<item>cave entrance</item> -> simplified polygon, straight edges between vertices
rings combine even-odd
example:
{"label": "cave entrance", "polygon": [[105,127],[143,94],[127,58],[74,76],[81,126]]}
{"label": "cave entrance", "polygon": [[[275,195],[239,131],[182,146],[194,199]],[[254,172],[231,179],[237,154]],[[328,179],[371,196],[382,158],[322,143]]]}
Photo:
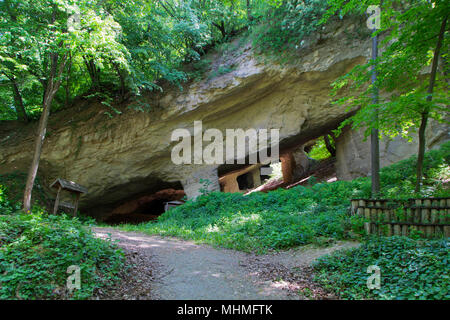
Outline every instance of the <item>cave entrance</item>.
{"label": "cave entrance", "polygon": [[164,207],[166,202],[170,201],[170,199],[165,199],[161,198],[163,199],[158,199],[145,203],[141,206],[133,213],[137,214],[152,215],[158,216],[164,213]]}
{"label": "cave entrance", "polygon": [[253,188],[254,186],[253,178],[251,174],[247,173],[237,177],[237,181],[239,188],[239,190],[244,190]]}
{"label": "cave entrance", "polygon": [[124,202],[115,208],[105,222],[109,224],[121,224],[125,223],[132,224],[137,224],[150,221],[155,220],[162,214],[165,212],[165,206],[167,202],[179,201],[183,198],[185,194],[183,190],[169,189],[164,189],[152,194],[138,197]]}

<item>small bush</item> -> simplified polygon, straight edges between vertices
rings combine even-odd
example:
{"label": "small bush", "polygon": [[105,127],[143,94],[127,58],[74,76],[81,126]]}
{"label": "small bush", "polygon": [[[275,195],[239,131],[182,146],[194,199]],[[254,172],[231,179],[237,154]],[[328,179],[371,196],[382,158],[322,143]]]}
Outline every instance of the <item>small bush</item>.
{"label": "small bush", "polygon": [[8,200],[6,196],[6,187],[0,184],[0,214],[11,214],[13,210],[12,206]]}
{"label": "small bush", "polygon": [[267,11],[263,13],[264,16],[260,25],[255,26],[252,34],[254,45],[260,52],[270,56],[275,56],[282,52],[285,57],[288,49],[292,52],[301,47],[302,42],[305,38],[318,30],[319,26],[319,22],[327,8],[327,1],[321,0],[308,0],[304,1],[294,0],[288,0],[275,7],[268,7]]}
{"label": "small bush", "polygon": [[[77,219],[73,219],[66,216],[58,216],[48,215],[35,207],[32,214],[19,213],[0,216],[0,299],[86,299],[92,296],[96,289],[112,283],[118,279],[118,273],[124,264],[124,253],[110,242],[95,238],[91,231]],[[66,288],[66,282],[68,277],[67,268],[72,265],[79,266],[81,275],[81,288],[70,293]]]}
{"label": "small bush", "polygon": [[[15,207],[20,206],[19,202],[21,202],[23,198],[23,192],[25,188],[27,175],[25,172],[17,171],[11,173],[5,174],[0,174],[0,185],[3,185],[3,194],[10,204]],[[40,206],[44,207],[48,206],[51,202],[49,195],[45,192],[41,181],[41,177],[37,176],[35,182],[32,195],[32,201]]]}
{"label": "small bush", "polygon": [[[373,237],[357,248],[340,251],[318,259],[314,266],[316,273],[315,280],[341,297],[347,299],[406,299],[410,300],[421,299],[450,299],[450,249],[448,243],[445,239],[429,240],[418,240],[405,237],[396,236],[392,237]],[[369,274],[366,269],[371,265],[379,266],[381,273],[380,289],[369,290],[366,285]]]}

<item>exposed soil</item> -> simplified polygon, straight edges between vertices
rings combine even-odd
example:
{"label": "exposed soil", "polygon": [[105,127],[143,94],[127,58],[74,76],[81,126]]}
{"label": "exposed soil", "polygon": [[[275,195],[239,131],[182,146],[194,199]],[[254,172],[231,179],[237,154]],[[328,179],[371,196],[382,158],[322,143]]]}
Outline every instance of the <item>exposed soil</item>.
{"label": "exposed soil", "polygon": [[206,245],[199,245],[192,242],[171,238],[165,238],[138,233],[121,231],[111,228],[93,228],[98,237],[106,238],[110,234],[112,239],[119,240],[118,245],[126,250],[128,264],[132,266],[123,272],[122,281],[117,287],[99,293],[97,299],[191,299],[195,300],[210,299],[214,300],[231,299],[245,300],[250,299],[335,299],[336,297],[322,289],[312,281],[311,262],[318,257],[339,249],[354,247],[359,243],[351,242],[339,242],[327,248],[317,248],[308,246],[293,250],[263,255],[255,255],[227,249],[216,249]]}

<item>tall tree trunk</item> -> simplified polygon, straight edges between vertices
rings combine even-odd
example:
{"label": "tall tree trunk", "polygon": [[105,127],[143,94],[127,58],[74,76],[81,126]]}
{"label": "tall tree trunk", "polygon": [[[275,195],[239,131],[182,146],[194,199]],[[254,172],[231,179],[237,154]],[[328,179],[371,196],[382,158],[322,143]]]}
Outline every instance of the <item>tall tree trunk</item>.
{"label": "tall tree trunk", "polygon": [[[425,133],[427,125],[429,114],[429,107],[430,106],[426,105],[424,110],[421,115],[421,122],[419,130],[419,145],[417,162],[416,171],[416,183],[415,192],[418,193],[420,192],[421,188],[423,173],[423,164],[426,145],[426,140]],[[448,18],[447,14],[443,19],[439,33],[439,35],[434,53],[431,70],[430,77],[429,86],[427,91],[428,95],[426,99],[427,102],[431,102],[435,83],[440,52],[446,28],[446,23]]]}
{"label": "tall tree trunk", "polygon": [[70,86],[72,62],[72,58],[73,57],[69,56],[67,70],[67,74],[65,78],[65,83],[64,87],[65,93],[65,105],[66,109],[69,105],[70,103]]}
{"label": "tall tree trunk", "polygon": [[85,63],[87,70],[91,80],[91,89],[96,90],[100,89],[100,71],[96,65],[94,59],[83,56],[83,59]]}
{"label": "tall tree trunk", "polygon": [[[380,169],[379,141],[379,131],[377,127],[374,127],[371,132],[371,194],[372,198],[377,198],[380,192],[380,177],[379,173]],[[374,85],[372,99],[372,103],[377,104],[378,102],[378,88],[375,87],[375,84],[377,77],[375,66],[374,64],[372,67],[372,85]],[[372,61],[375,62],[378,56],[378,37],[376,34],[372,39]],[[376,108],[373,121],[378,122],[378,110]],[[376,32],[375,28],[372,32]]]}
{"label": "tall tree trunk", "polygon": [[327,149],[333,158],[334,157],[336,156],[336,150],[332,145],[330,140],[328,134],[326,134],[325,133],[324,138],[325,145]]}
{"label": "tall tree trunk", "polygon": [[28,122],[29,121],[23,102],[22,96],[15,78],[11,78],[11,84],[13,89],[14,103],[16,110],[18,118],[18,120],[20,120],[24,122]]}
{"label": "tall tree trunk", "polygon": [[246,0],[247,17],[247,19],[249,22],[253,20],[253,17],[251,13],[251,0]]}
{"label": "tall tree trunk", "polygon": [[120,82],[120,86],[119,93],[122,103],[123,102],[125,98],[125,94],[126,90],[125,85],[125,80],[124,76],[121,71],[119,64],[115,63],[116,62],[111,61],[111,63],[115,69],[119,78]]}
{"label": "tall tree trunk", "polygon": [[219,24],[212,22],[212,25],[216,27],[221,32],[222,36],[222,37],[224,40],[227,35],[224,23],[224,21],[220,21],[222,22]]}
{"label": "tall tree trunk", "polygon": [[39,123],[32,162],[28,174],[24,193],[23,206],[23,211],[28,213],[31,209],[31,201],[32,191],[38,168],[43,144],[45,138],[47,125],[52,101],[61,84],[61,76],[66,60],[66,56],[63,57],[58,68],[58,54],[52,52],[51,57],[51,70],[44,93],[43,104],[43,111]]}

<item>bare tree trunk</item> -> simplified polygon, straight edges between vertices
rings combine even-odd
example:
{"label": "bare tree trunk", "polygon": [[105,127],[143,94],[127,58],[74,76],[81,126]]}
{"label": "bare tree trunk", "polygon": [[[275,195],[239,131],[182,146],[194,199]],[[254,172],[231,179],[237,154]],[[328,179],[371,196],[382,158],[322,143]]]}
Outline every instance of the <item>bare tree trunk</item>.
{"label": "bare tree trunk", "polygon": [[251,0],[246,0],[247,17],[247,18],[249,22],[253,20],[253,17],[251,13]]}
{"label": "bare tree trunk", "polygon": [[124,76],[121,71],[120,68],[119,64],[115,63],[116,62],[111,61],[111,63],[115,69],[119,78],[120,82],[120,87],[119,92],[122,103],[123,102],[125,98],[125,94],[126,90],[125,85],[125,80]]}
{"label": "bare tree trunk", "polygon": [[[378,198],[380,191],[380,173],[379,175],[380,167],[379,138],[379,131],[377,127],[372,129],[371,134],[371,194],[372,198]],[[372,65],[372,83],[374,86],[374,90],[372,96],[372,100],[374,104],[378,104],[378,88],[375,87],[377,76],[375,65]],[[378,37],[376,34],[372,39],[372,61],[376,61],[378,54]],[[373,121],[378,122],[378,110],[376,108]],[[377,31],[374,28],[373,32]]]}
{"label": "bare tree trunk", "polygon": [[65,92],[65,106],[66,108],[69,106],[70,102],[70,83],[71,77],[70,79],[71,74],[72,62],[72,58],[73,57],[69,56],[67,70],[67,74],[65,78],[65,84],[64,88]]}
{"label": "bare tree trunk", "polygon": [[96,90],[100,89],[100,71],[98,67],[96,65],[94,60],[83,55],[83,59],[89,75],[91,80],[91,89]]}
{"label": "bare tree trunk", "polygon": [[45,88],[43,102],[43,111],[40,119],[35,145],[33,159],[28,174],[24,193],[23,206],[23,211],[28,213],[31,209],[31,201],[32,191],[38,168],[43,144],[45,138],[47,125],[52,101],[61,83],[60,77],[64,68],[66,56],[64,56],[58,68],[58,54],[54,53],[51,56],[51,72]]}
{"label": "bare tree trunk", "polygon": [[336,156],[336,150],[331,144],[331,142],[327,133],[326,135],[325,133],[324,138],[325,145],[327,149],[333,158],[334,157]]}
{"label": "bare tree trunk", "polygon": [[23,102],[22,96],[15,78],[11,78],[13,79],[11,80],[13,89],[15,106],[18,117],[18,119],[24,122],[28,122],[29,121]]}
{"label": "bare tree trunk", "polygon": [[34,153],[32,163],[28,173],[24,196],[23,209],[25,212],[29,212],[31,208],[31,199],[32,191],[38,168],[42,149],[43,142],[45,138],[47,124],[50,111],[51,101],[50,93],[46,90],[43,106],[43,111],[39,121],[38,134],[35,143]]}
{"label": "bare tree trunk", "polygon": [[219,24],[212,22],[212,25],[216,27],[221,32],[223,40],[227,35],[224,23],[224,21],[221,21],[221,23]]}
{"label": "bare tree trunk", "polygon": [[[426,140],[425,133],[428,119],[429,115],[429,106],[427,105],[422,113],[421,118],[421,122],[419,130],[419,145],[417,162],[416,173],[416,183],[415,192],[418,193],[420,192],[421,188],[423,173],[423,164],[426,145]],[[427,102],[431,102],[435,83],[440,52],[445,32],[448,15],[446,15],[443,19],[439,33],[438,39],[434,53],[431,70],[428,91]]]}

